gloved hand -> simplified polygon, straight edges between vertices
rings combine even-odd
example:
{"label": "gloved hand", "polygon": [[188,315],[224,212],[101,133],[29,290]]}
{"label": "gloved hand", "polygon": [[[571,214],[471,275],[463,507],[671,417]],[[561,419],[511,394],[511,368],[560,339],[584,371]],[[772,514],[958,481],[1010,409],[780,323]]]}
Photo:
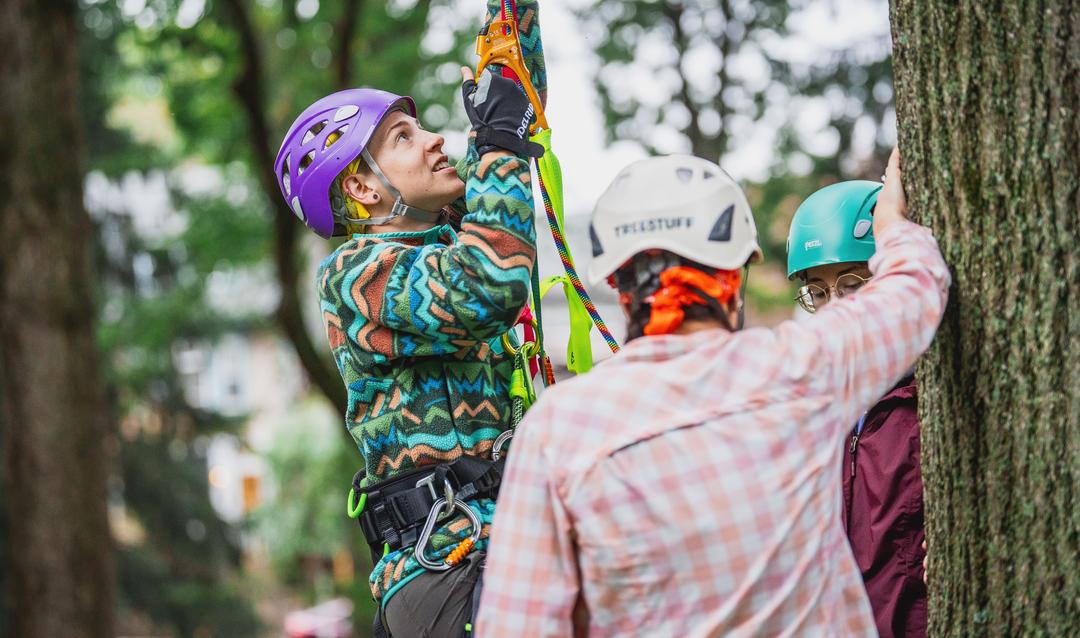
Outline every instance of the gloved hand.
{"label": "gloved hand", "polygon": [[503,149],[519,155],[540,158],[544,152],[542,145],[528,141],[530,124],[536,112],[527,96],[514,81],[495,74],[485,68],[478,83],[463,69],[464,82],[461,88],[465,110],[476,133],[475,146],[480,157],[491,150]]}

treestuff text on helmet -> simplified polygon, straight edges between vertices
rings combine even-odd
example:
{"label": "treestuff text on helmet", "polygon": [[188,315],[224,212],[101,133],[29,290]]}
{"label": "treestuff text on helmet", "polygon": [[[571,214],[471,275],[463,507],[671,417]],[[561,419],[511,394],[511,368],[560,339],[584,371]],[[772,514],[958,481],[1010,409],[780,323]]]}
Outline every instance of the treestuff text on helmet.
{"label": "treestuff text on helmet", "polygon": [[688,154],[647,158],[633,163],[621,171],[601,196],[594,209],[590,231],[593,249],[593,259],[588,268],[588,279],[592,285],[599,285],[638,253],[655,249],[665,250],[687,259],[721,270],[736,270],[763,258],[752,213],[743,191],[733,179],[715,163]]}

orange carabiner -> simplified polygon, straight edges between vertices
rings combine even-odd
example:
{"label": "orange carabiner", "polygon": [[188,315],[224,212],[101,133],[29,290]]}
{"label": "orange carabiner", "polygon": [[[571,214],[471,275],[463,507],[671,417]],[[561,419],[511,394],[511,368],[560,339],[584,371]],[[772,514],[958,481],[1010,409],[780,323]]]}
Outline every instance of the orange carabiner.
{"label": "orange carabiner", "polygon": [[511,20],[494,20],[482,29],[476,40],[476,53],[480,58],[476,71],[476,78],[490,64],[499,64],[510,68],[517,76],[536,112],[536,120],[530,124],[530,134],[535,134],[537,130],[549,128],[540,98],[531,82],[529,73],[525,66],[521,53],[521,49],[516,22]]}

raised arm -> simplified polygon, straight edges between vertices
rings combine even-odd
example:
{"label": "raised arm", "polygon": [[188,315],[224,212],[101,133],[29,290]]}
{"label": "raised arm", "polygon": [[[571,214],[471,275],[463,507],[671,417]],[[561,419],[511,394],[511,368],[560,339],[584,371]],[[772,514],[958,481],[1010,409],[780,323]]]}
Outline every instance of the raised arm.
{"label": "raised arm", "polygon": [[396,242],[369,243],[361,239],[355,248],[338,251],[323,267],[319,281],[324,301],[339,295],[344,305],[366,322],[350,336],[365,348],[387,357],[441,355],[497,336],[512,327],[528,296],[530,276],[535,260],[534,214],[528,162],[516,156],[491,154],[483,161],[472,161],[467,168],[466,197],[468,208],[455,243],[411,246]]}
{"label": "raised arm", "polygon": [[899,155],[895,150],[875,212],[874,232],[877,249],[869,264],[874,278],[857,293],[835,301],[811,319],[803,322],[788,322],[779,329],[795,360],[806,359],[808,366],[791,366],[796,370],[808,370],[808,383],[819,392],[833,395],[840,422],[852,423],[906,372],[929,345],[938,327],[946,305],[950,274],[930,230],[905,219],[906,203],[900,180]]}
{"label": "raised arm", "polygon": [[[516,4],[515,13],[517,19],[523,57],[530,74],[530,79],[542,102],[546,107],[547,89],[547,76],[540,30],[539,15],[539,0],[518,0],[510,4]],[[504,4],[499,0],[487,0],[487,14],[485,20],[485,24],[489,23],[492,19],[501,18]]]}

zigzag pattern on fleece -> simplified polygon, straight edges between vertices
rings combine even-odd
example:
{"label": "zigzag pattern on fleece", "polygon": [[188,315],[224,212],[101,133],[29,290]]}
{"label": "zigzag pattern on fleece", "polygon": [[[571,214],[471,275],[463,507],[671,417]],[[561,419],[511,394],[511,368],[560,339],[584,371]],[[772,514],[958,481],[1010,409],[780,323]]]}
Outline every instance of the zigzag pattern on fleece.
{"label": "zigzag pattern on fleece", "polygon": [[[345,424],[365,459],[365,487],[417,467],[448,462],[466,455],[488,458],[495,438],[509,426],[512,408],[507,394],[514,365],[499,339],[513,324],[527,299],[535,256],[533,193],[528,161],[513,156],[481,161],[470,138],[468,154],[457,166],[466,184],[465,197],[451,205],[450,224],[422,232],[356,236],[323,261],[317,278],[324,321],[336,365],[349,392]],[[536,90],[546,96],[546,82],[535,0],[517,2],[522,44]],[[421,569],[409,550],[388,553],[378,562],[369,580],[377,601],[398,582]],[[434,558],[443,557],[470,532],[465,517],[457,516],[434,532],[427,554]],[[469,502],[485,525],[483,549],[495,502],[483,499]],[[488,0],[488,15],[500,10],[499,0]]]}

